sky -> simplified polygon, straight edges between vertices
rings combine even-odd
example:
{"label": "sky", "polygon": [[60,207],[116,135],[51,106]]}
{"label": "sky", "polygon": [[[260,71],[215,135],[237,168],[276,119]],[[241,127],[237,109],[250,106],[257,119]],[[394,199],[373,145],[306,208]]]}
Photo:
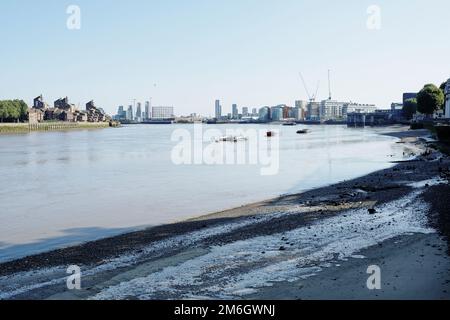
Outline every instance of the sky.
{"label": "sky", "polygon": [[[33,98],[41,94],[50,105],[59,97],[69,96],[70,102],[82,106],[91,99],[112,115],[119,105],[131,105],[134,99],[143,102],[152,98],[153,105],[174,105],[177,116],[193,113],[214,115],[214,100],[220,99],[225,112],[231,112],[232,103],[249,108],[284,104],[293,105],[295,100],[308,99],[298,72],[303,74],[310,92],[314,92],[319,80],[318,100],[328,98],[327,70],[331,69],[331,86],[333,99],[375,104],[382,109],[402,100],[402,93],[419,91],[426,83],[440,84],[450,77],[448,58],[450,51],[450,2],[446,0],[235,0],[39,0],[1,0],[0,5],[0,99],[23,99],[31,106]],[[66,11],[71,4],[80,7],[80,29],[70,30],[66,21],[73,16]],[[367,11],[373,4],[379,8],[380,16]],[[381,28],[368,28],[368,20]]]}

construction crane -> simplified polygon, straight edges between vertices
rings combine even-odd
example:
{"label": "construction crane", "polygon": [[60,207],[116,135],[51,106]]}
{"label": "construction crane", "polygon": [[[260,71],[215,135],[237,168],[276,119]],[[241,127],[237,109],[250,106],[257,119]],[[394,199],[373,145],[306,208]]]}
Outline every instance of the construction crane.
{"label": "construction crane", "polygon": [[301,72],[299,72],[299,74],[306,92],[310,101],[311,102],[315,102],[318,94],[318,92],[320,85],[320,81],[318,81],[317,87],[314,95],[311,95],[309,91],[305,80]]}
{"label": "construction crane", "polygon": [[332,71],[328,70],[328,80],[329,96],[329,100],[333,100],[332,99],[331,85],[330,72]]}

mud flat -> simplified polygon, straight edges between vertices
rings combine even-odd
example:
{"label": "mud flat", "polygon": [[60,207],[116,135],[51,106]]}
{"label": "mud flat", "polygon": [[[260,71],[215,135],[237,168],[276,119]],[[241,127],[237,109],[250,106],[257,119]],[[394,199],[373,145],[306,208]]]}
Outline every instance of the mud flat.
{"label": "mud flat", "polygon": [[[407,153],[416,154],[416,158],[395,164],[392,168],[376,172],[360,178],[294,195],[290,195],[170,225],[166,225],[0,264],[0,299],[329,299],[412,299],[449,299],[450,261],[448,257],[449,211],[448,207],[450,191],[448,183],[450,158],[435,150],[430,150],[422,139],[428,132],[398,130],[394,133],[407,148]],[[71,265],[79,265],[82,271],[82,290],[67,290],[67,267]],[[367,268],[371,265],[378,265],[382,272],[382,290],[372,291],[367,289]]]}

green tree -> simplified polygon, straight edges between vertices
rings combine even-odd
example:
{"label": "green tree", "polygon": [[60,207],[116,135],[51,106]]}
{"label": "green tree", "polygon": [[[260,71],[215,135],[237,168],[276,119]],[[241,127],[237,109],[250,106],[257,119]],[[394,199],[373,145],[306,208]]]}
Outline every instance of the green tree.
{"label": "green tree", "polygon": [[15,101],[7,101],[7,104],[9,116],[9,120],[14,122],[18,120],[20,117],[20,112],[18,103]]}
{"label": "green tree", "polygon": [[7,105],[5,101],[0,101],[0,122],[4,122],[4,120],[9,118],[8,110]]}
{"label": "green tree", "polygon": [[443,108],[444,102],[444,95],[440,88],[439,88],[433,84],[428,84],[417,94],[417,110],[421,113],[428,115],[432,115],[436,111]]}
{"label": "green tree", "polygon": [[29,109],[27,104],[22,100],[16,100],[17,105],[18,103],[19,114],[20,112],[19,120],[22,121],[26,121],[28,118],[28,109]]}
{"label": "green tree", "polygon": [[22,100],[4,100],[0,102],[0,122],[6,122],[4,121],[10,122],[25,121],[28,116],[28,107],[26,103]]}
{"label": "green tree", "polygon": [[403,112],[404,116],[407,120],[411,120],[416,113],[417,111],[417,99],[413,98],[414,99],[410,99],[406,100],[403,106]]}

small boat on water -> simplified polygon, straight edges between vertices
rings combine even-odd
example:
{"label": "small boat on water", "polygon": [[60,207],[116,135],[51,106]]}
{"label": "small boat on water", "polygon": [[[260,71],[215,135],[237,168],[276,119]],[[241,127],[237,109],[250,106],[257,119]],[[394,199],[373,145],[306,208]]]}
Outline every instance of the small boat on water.
{"label": "small boat on water", "polygon": [[303,130],[299,130],[298,129],[297,134],[305,134],[309,133],[309,130],[307,129],[301,129]]}
{"label": "small boat on water", "polygon": [[215,142],[219,143],[220,142],[232,142],[247,141],[248,139],[246,137],[242,136],[224,136],[215,139]]}
{"label": "small boat on water", "polygon": [[275,136],[275,132],[271,131],[269,131],[266,133],[266,137],[271,137]]}
{"label": "small boat on water", "polygon": [[295,126],[298,124],[295,122],[287,122],[282,124],[284,125],[282,126]]}

